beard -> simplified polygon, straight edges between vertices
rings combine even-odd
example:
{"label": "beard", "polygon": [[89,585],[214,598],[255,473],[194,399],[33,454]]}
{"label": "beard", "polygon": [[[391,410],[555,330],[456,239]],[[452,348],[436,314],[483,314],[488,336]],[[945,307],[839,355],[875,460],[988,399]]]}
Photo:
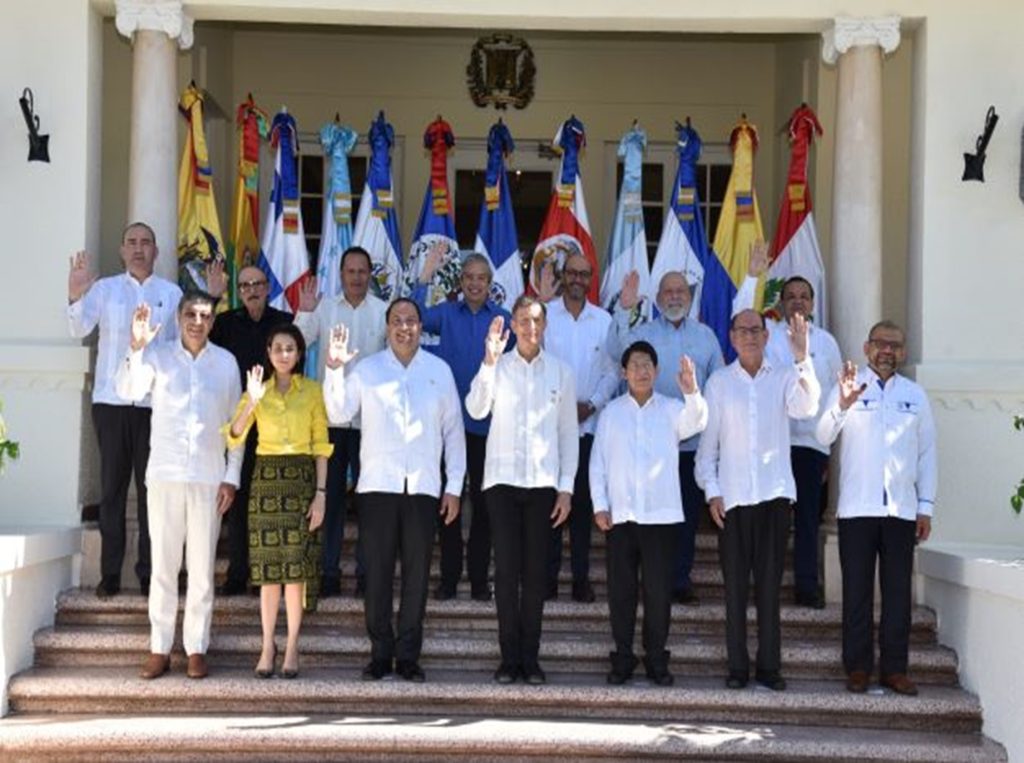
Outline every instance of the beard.
{"label": "beard", "polygon": [[689,309],[688,307],[675,307],[671,308],[663,308],[661,311],[667,320],[674,322],[676,322],[681,320],[688,315]]}

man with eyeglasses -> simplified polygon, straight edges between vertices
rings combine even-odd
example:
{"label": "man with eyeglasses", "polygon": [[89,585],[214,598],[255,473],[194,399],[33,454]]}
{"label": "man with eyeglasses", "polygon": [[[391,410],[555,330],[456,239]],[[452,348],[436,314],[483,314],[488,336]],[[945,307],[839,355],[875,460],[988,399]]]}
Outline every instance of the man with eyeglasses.
{"label": "man with eyeglasses", "polygon": [[[239,371],[240,385],[245,388],[246,374],[253,366],[262,365],[266,357],[266,343],[271,329],[283,323],[292,323],[292,314],[268,306],[269,284],[267,276],[259,267],[249,265],[242,268],[237,274],[237,289],[242,305],[217,316],[210,334],[211,342],[229,351],[235,358]],[[248,560],[248,512],[249,490],[254,468],[257,439],[257,428],[254,424],[246,440],[239,487],[225,518],[228,529],[228,568],[225,581],[217,590],[217,594],[223,596],[235,596],[246,592],[249,575]]]}
{"label": "man with eyeglasses", "polygon": [[[572,506],[567,524],[569,528],[572,577],[572,599],[579,602],[592,602],[595,598],[589,579],[589,566],[593,513],[589,482],[589,461],[599,412],[612,397],[619,386],[619,374],[606,346],[612,319],[607,311],[590,303],[587,298],[591,282],[595,275],[589,261],[581,254],[573,254],[566,259],[562,272],[562,296],[547,303],[547,330],[544,336],[545,350],[566,363],[571,369],[575,383],[577,419],[579,427],[579,459],[572,496]],[[562,527],[553,529],[549,559],[546,599],[556,599],[562,551]]]}
{"label": "man with eyeglasses", "polygon": [[843,660],[849,692],[860,693],[867,691],[874,662],[873,628],[874,586],[877,565],[881,596],[881,614],[878,633],[880,684],[902,695],[917,695],[917,686],[906,676],[911,622],[911,592],[915,543],[928,540],[937,484],[936,434],[927,394],[921,386],[896,372],[906,359],[904,331],[887,319],[873,326],[863,347],[869,366],[859,372],[852,363],[846,362],[837,386],[830,392],[816,430],[820,443],[830,446],[842,432],[839,451],[841,469],[837,511],[843,590]]}
{"label": "man with eyeglasses", "polygon": [[765,355],[768,336],[764,317],[751,309],[733,315],[729,335],[738,359],[712,375],[703,390],[710,414],[696,456],[696,478],[708,497],[711,518],[719,528],[719,553],[725,591],[728,668],[727,688],[743,689],[750,679],[746,629],[749,582],[753,572],[758,630],[755,680],[776,692],[787,685],[781,674],[779,595],[792,506],[796,493],[790,458],[790,419],[812,418],[818,411],[820,389],[808,351],[808,328],[802,314],[792,316],[787,340],[795,362],[782,366]]}

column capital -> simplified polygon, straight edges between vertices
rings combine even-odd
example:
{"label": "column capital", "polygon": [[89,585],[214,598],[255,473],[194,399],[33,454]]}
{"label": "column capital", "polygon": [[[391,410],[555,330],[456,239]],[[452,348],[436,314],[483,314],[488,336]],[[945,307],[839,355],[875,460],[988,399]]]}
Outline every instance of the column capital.
{"label": "column capital", "polygon": [[894,15],[867,18],[839,17],[835,18],[833,27],[822,33],[822,55],[825,62],[830,65],[834,65],[840,56],[854,46],[879,46],[885,55],[895,51],[901,42],[900,29],[901,17]]}
{"label": "column capital", "polygon": [[180,49],[185,50],[191,48],[193,41],[193,20],[184,10],[181,0],[116,0],[116,10],[115,25],[120,34],[131,39],[136,31],[147,30],[164,32],[171,40],[177,40]]}

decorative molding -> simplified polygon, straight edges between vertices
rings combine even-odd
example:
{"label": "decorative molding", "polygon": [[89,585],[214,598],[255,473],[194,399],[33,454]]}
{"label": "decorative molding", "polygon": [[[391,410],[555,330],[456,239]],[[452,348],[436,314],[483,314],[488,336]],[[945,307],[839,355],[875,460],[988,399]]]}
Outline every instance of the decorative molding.
{"label": "decorative molding", "polygon": [[837,17],[832,28],[822,33],[822,57],[827,64],[834,65],[840,56],[854,46],[880,46],[884,54],[891,54],[898,48],[901,40],[900,31],[901,16],[887,16],[867,18]]}
{"label": "decorative molding", "polygon": [[92,389],[92,376],[80,374],[44,373],[8,373],[0,374],[0,390],[37,391],[48,392],[62,392],[67,391],[79,393]]}
{"label": "decorative molding", "polygon": [[177,40],[180,49],[187,50],[193,46],[193,19],[184,12],[181,0],[117,0],[115,23],[119,34],[131,39],[136,31],[143,30],[160,31],[166,33],[170,39]]}
{"label": "decorative molding", "polygon": [[936,406],[948,411],[957,411],[968,410],[974,412],[979,412],[992,408],[1008,414],[1018,414],[1024,411],[1024,396],[993,393],[974,393],[959,391],[941,391],[929,390],[929,396]]}

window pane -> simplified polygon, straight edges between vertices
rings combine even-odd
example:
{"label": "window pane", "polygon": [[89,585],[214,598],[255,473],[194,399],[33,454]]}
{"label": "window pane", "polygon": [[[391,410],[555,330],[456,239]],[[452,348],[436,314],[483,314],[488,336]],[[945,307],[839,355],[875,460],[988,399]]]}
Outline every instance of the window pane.
{"label": "window pane", "polygon": [[708,184],[707,180],[708,170],[708,165],[702,164],[698,164],[696,169],[697,181],[697,188],[698,198],[705,204],[708,200]]}
{"label": "window pane", "polygon": [[[531,254],[537,242],[552,191],[552,171],[525,171],[517,170],[508,173],[510,193],[516,221],[520,250],[525,254]],[[485,174],[484,170],[457,170],[455,174],[456,229],[460,248],[471,249],[475,242],[484,190]]]}
{"label": "window pane", "polygon": [[659,163],[653,164],[649,164],[645,163],[643,166],[641,183],[642,187],[642,200],[646,202],[651,201],[661,202],[663,198],[664,188],[663,182],[664,172],[664,165]]}
{"label": "window pane", "polygon": [[478,226],[486,173],[482,170],[457,170],[455,178],[455,212],[456,236],[460,249],[472,249],[474,245]]}
{"label": "window pane", "polygon": [[660,206],[652,205],[645,205],[642,207],[645,230],[645,237],[648,242],[652,243],[656,246],[661,237],[664,218],[664,211]]}
{"label": "window pane", "polygon": [[711,166],[710,196],[704,197],[708,201],[714,203],[721,203],[724,199],[727,186],[731,170],[731,165],[727,164],[716,164]]}
{"label": "window pane", "polygon": [[707,232],[709,238],[709,242],[713,243],[717,231],[717,227],[721,212],[721,207],[716,205],[709,208],[709,218]]}
{"label": "window pane", "polygon": [[311,235],[319,235],[322,228],[322,197],[316,196],[304,196],[301,200],[300,204],[304,230]]}
{"label": "window pane", "polygon": [[368,161],[366,157],[353,157],[349,156],[349,166],[350,184],[353,195],[361,194],[366,180],[367,168]]}
{"label": "window pane", "polygon": [[[650,241],[647,246],[648,262],[649,268],[653,268],[654,263],[657,251],[657,242],[650,243]],[[657,288],[657,285],[654,285],[655,289]]]}
{"label": "window pane", "polygon": [[309,259],[310,267],[315,276],[318,263],[318,257],[320,242],[320,236],[306,236],[306,241],[307,251],[309,254]]}
{"label": "window pane", "polygon": [[300,155],[299,159],[300,165],[300,192],[304,194],[323,194],[324,170],[324,160],[322,156],[311,154],[309,155]]}

